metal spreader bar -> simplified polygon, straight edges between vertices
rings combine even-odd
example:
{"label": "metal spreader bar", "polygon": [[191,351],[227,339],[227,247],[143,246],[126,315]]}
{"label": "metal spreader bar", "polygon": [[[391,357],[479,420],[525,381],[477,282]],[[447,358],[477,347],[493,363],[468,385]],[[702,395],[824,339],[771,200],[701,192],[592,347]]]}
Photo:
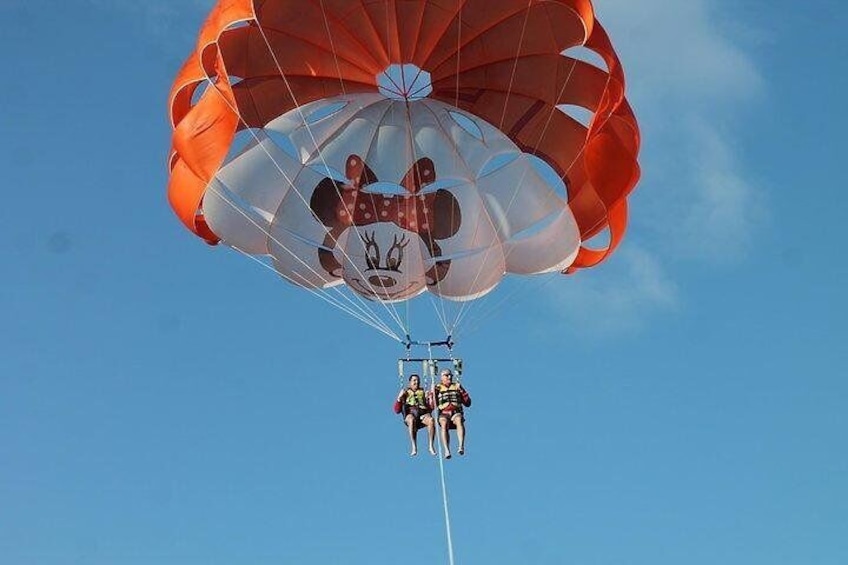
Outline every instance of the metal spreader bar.
{"label": "metal spreader bar", "polygon": [[449,363],[452,367],[456,378],[458,381],[461,377],[463,369],[463,363],[462,359],[456,358],[398,358],[398,366],[399,376],[403,379],[406,375],[406,365],[412,363],[421,363],[422,369],[422,375],[434,378],[439,373],[439,363]]}

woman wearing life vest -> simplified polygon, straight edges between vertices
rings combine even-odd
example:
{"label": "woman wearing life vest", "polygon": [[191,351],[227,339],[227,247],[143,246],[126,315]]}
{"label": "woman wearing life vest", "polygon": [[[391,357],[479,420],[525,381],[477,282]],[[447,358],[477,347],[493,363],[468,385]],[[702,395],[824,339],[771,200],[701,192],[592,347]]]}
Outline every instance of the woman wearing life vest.
{"label": "woman wearing life vest", "polygon": [[470,395],[460,384],[452,382],[452,372],[446,368],[440,373],[441,383],[435,387],[436,403],[438,410],[438,419],[441,430],[441,437],[445,459],[451,459],[451,454],[449,446],[450,440],[448,431],[451,426],[456,428],[459,444],[458,453],[464,456],[465,448],[465,435],[463,407],[470,407],[471,403]]}
{"label": "woman wearing life vest", "polygon": [[394,404],[394,413],[402,413],[408,429],[411,446],[411,456],[417,455],[417,431],[422,425],[428,428],[428,447],[431,455],[437,455],[434,447],[435,435],[435,425],[431,413],[433,409],[431,397],[420,387],[420,378],[416,373],[409,376],[409,386],[401,390]]}

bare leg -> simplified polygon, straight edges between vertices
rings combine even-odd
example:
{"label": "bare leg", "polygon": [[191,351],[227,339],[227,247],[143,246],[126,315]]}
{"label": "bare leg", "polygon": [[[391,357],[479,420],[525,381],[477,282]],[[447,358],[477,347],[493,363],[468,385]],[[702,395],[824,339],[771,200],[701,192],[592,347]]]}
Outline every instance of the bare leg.
{"label": "bare leg", "polygon": [[465,440],[465,435],[464,422],[462,418],[458,416],[453,419],[457,432],[459,446],[458,451],[459,455],[464,455],[465,450],[464,446]]}
{"label": "bare leg", "polygon": [[416,433],[417,431],[415,427],[414,417],[412,414],[408,414],[405,418],[405,421],[408,428],[409,437],[411,446],[411,451],[410,455],[413,456],[417,455],[417,450]]}
{"label": "bare leg", "polygon": [[441,437],[442,443],[444,450],[444,456],[446,460],[451,458],[450,448],[449,443],[450,443],[448,427],[448,418],[445,416],[440,416],[439,421],[441,432]]}
{"label": "bare leg", "polygon": [[429,453],[432,455],[436,455],[435,444],[434,446],[435,436],[435,422],[431,416],[424,416],[424,422],[428,431],[428,443]]}

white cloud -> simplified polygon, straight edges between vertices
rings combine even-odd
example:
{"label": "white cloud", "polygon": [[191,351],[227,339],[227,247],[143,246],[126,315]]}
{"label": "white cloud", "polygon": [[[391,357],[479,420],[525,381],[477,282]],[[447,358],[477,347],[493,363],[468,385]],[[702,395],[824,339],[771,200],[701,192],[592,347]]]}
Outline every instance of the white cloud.
{"label": "white cloud", "polygon": [[551,285],[549,291],[560,306],[560,311],[573,327],[578,328],[581,335],[600,336],[633,332],[641,328],[645,320],[645,312],[674,309],[679,301],[677,286],[668,276],[654,255],[635,245],[628,245],[615,255],[615,259],[594,270],[580,272],[567,284]]}
{"label": "white cloud", "polygon": [[[630,96],[645,104],[708,105],[748,98],[762,90],[762,79],[749,55],[738,45],[740,22],[732,21],[733,7],[728,1],[688,0],[596,0],[596,11],[625,65]],[[722,3],[727,10],[721,11]]]}
{"label": "white cloud", "polygon": [[689,157],[687,178],[693,183],[690,205],[684,208],[684,214],[679,220],[682,224],[683,230],[680,237],[674,239],[679,256],[694,254],[709,261],[723,262],[743,258],[751,247],[758,227],[768,215],[766,202],[762,193],[753,182],[745,178],[743,169],[734,155],[733,144],[712,125],[702,121],[695,121],[686,130],[692,133],[693,145]]}
{"label": "white cloud", "polygon": [[631,222],[629,232],[618,252],[600,268],[576,275],[581,283],[557,292],[564,305],[565,316],[598,334],[638,328],[642,321],[658,311],[674,308],[680,302],[672,273],[681,260],[713,263],[744,258],[768,212],[765,198],[739,155],[740,116],[746,106],[764,93],[764,81],[743,43],[744,22],[732,21],[735,12],[730,1],[686,0],[595,0],[596,13],[609,34],[626,70],[628,96],[638,116],[642,133],[642,180],[631,200]]}
{"label": "white cloud", "polygon": [[743,257],[763,218],[767,217],[765,199],[736,153],[740,106],[762,94],[765,85],[753,61],[740,45],[742,23],[731,19],[735,13],[730,3],[704,0],[597,0],[596,7],[600,20],[608,29],[625,66],[628,80],[628,94],[640,121],[643,143],[641,160],[644,175],[635,197],[634,230],[654,239],[649,247],[681,257],[709,261]]}

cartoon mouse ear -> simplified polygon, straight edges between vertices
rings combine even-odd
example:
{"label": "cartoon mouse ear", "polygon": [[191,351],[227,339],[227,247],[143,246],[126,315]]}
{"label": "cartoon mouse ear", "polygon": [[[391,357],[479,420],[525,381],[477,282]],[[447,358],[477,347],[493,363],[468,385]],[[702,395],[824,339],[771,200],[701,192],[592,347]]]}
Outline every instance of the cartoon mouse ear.
{"label": "cartoon mouse ear", "polygon": [[336,227],[342,223],[336,212],[342,207],[341,193],[343,188],[341,184],[330,178],[324,178],[316,187],[310,199],[310,208],[321,223],[325,226],[332,229]]}
{"label": "cartoon mouse ear", "polygon": [[439,239],[445,239],[454,235],[459,231],[462,219],[460,207],[458,202],[451,192],[444,189],[440,189],[435,193],[432,205],[432,217],[430,220],[430,233],[432,238]]}
{"label": "cartoon mouse ear", "polygon": [[364,161],[359,155],[351,154],[346,161],[346,178],[350,180],[353,186],[357,188],[377,182],[377,177]]}
{"label": "cartoon mouse ear", "polygon": [[415,162],[403,178],[400,183],[408,192],[414,194],[420,191],[422,187],[432,183],[436,180],[436,175],[435,166],[432,160],[428,158],[422,158]]}

